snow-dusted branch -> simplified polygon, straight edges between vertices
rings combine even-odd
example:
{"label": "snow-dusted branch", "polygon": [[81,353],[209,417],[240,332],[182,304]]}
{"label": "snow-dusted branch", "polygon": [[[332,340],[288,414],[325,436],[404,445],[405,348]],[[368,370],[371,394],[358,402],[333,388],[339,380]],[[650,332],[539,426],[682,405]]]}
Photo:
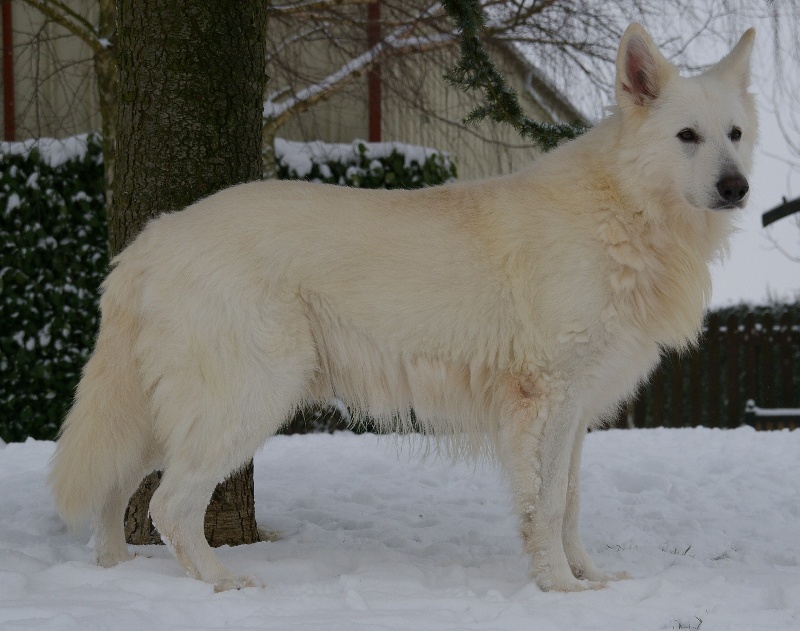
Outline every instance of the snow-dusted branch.
{"label": "snow-dusted branch", "polygon": [[452,45],[458,40],[455,32],[445,32],[428,35],[413,35],[418,24],[433,17],[439,17],[443,14],[441,7],[437,2],[410,21],[401,25],[365,52],[352,58],[336,70],[317,82],[294,93],[290,87],[283,87],[269,94],[265,100],[263,113],[266,125],[276,130],[291,117],[330,97],[346,85],[349,81],[365,74],[389,56],[424,52]]}

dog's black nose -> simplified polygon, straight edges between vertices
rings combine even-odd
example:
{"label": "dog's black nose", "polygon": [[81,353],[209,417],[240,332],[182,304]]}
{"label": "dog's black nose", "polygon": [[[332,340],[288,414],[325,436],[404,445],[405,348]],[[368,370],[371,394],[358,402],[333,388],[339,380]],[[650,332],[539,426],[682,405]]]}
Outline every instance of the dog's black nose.
{"label": "dog's black nose", "polygon": [[717,189],[720,196],[724,201],[733,204],[742,200],[750,189],[747,180],[742,176],[737,174],[722,177],[717,184]]}

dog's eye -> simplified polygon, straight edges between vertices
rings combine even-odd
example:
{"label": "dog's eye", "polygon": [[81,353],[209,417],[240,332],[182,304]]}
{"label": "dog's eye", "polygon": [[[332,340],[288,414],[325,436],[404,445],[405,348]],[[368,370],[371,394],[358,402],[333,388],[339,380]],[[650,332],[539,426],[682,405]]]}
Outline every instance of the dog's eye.
{"label": "dog's eye", "polygon": [[699,141],[699,138],[695,131],[689,128],[685,128],[677,134],[678,138],[683,142],[690,143],[695,143]]}
{"label": "dog's eye", "polygon": [[737,141],[741,139],[742,135],[742,131],[738,127],[734,127],[731,131],[729,135],[730,139],[733,141]]}

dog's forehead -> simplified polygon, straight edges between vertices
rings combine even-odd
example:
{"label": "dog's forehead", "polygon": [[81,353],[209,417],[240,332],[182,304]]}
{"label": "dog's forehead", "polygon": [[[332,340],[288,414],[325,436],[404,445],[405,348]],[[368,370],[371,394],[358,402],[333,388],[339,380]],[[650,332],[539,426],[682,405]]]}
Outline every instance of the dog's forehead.
{"label": "dog's forehead", "polygon": [[663,105],[675,120],[686,126],[698,126],[711,133],[718,132],[728,134],[732,125],[744,127],[749,119],[746,106],[741,91],[719,77],[707,74],[688,77],[678,77],[666,91]]}

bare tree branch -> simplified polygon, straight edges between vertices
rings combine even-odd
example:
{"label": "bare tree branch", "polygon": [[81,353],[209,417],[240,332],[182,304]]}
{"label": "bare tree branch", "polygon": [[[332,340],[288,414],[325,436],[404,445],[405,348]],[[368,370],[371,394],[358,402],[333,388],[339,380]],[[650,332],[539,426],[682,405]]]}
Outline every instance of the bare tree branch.
{"label": "bare tree branch", "polygon": [[271,93],[265,101],[264,110],[265,123],[273,129],[277,129],[293,116],[310,108],[317,103],[329,98],[339,91],[350,81],[363,75],[390,56],[422,53],[439,48],[453,45],[457,40],[455,32],[415,36],[413,34],[421,23],[432,17],[439,17],[443,15],[438,2],[419,13],[414,20],[402,24],[367,51],[349,60],[342,66],[313,84],[295,92],[289,86],[285,86]]}
{"label": "bare tree branch", "polygon": [[69,31],[87,44],[96,53],[100,52],[108,46],[108,42],[103,40],[99,34],[99,30],[85,18],[59,0],[21,0],[27,4],[37,10],[51,20]]}
{"label": "bare tree branch", "polygon": [[[791,262],[800,263],[800,255],[793,254],[782,245],[774,236],[771,231],[767,230],[765,233],[767,238],[775,249]],[[797,229],[800,233],[800,218],[796,222]]]}

